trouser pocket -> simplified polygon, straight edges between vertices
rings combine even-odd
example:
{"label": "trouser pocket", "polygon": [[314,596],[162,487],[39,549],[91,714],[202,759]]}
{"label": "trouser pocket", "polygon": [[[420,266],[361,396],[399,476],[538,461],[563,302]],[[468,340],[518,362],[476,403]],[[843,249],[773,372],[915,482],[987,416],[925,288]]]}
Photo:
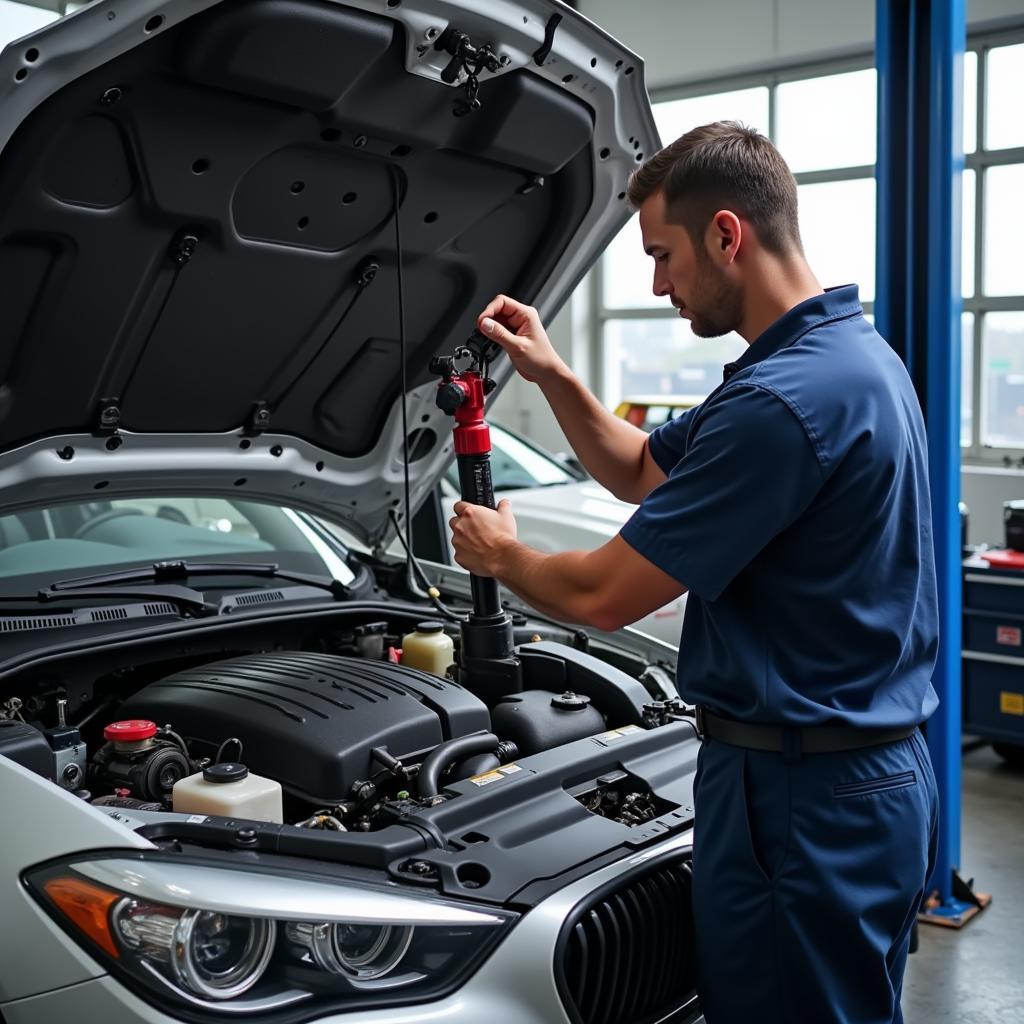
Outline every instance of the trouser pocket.
{"label": "trouser pocket", "polygon": [[911,787],[917,785],[917,776],[915,771],[909,770],[878,777],[844,783],[835,784],[833,788],[833,794],[837,799],[864,796]]}
{"label": "trouser pocket", "polygon": [[757,763],[750,752],[744,752],[741,758],[741,783],[745,818],[752,859],[763,879],[769,884],[777,874],[783,861],[788,834],[789,816],[789,796],[785,772],[776,778],[767,779],[759,776]]}

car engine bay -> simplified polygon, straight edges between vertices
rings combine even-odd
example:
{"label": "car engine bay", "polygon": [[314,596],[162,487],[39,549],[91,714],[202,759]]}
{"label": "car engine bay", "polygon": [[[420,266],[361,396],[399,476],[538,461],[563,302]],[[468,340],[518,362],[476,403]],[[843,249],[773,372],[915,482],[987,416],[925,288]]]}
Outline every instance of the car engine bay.
{"label": "car engine bay", "polygon": [[[176,783],[219,764],[242,764],[256,777],[271,780],[282,788],[283,821],[306,829],[369,832],[387,826],[405,813],[442,802],[445,787],[467,779],[481,788],[518,769],[518,760],[605,733],[625,736],[682,715],[683,707],[658,690],[642,659],[632,659],[635,676],[587,651],[586,634],[546,629],[573,642],[544,639],[536,632],[516,648],[523,672],[523,691],[503,696],[491,706],[451,678],[400,663],[402,631],[414,626],[413,614],[389,621],[366,614],[335,615],[342,623],[297,635],[283,627],[280,642],[265,644],[274,626],[263,624],[263,649],[246,649],[244,641],[256,635],[238,621],[239,646],[218,644],[223,655],[138,659],[90,680],[87,672],[98,655],[66,665],[66,674],[27,675],[0,704],[0,751],[85,801],[131,814],[166,814],[180,809],[174,794]],[[639,779],[631,790],[618,779],[591,788],[578,800],[596,814],[634,826],[653,819],[661,804]],[[521,636],[536,625],[523,623],[516,632]]]}

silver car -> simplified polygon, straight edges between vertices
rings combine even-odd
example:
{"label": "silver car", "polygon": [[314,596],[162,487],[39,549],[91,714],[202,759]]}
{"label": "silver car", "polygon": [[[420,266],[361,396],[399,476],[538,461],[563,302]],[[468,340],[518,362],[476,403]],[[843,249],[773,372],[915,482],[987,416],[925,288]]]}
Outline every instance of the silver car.
{"label": "silver car", "polygon": [[[396,530],[442,531],[435,487],[451,460],[451,421],[437,406],[431,358],[462,346],[484,301],[507,288],[551,317],[628,214],[622,196],[629,170],[658,144],[638,59],[568,7],[546,0],[483,4],[463,0],[100,0],[7,47],[0,56],[0,728],[0,1019],[5,1024],[214,1021],[500,1024],[646,1024],[697,1021],[690,903],[695,727],[673,690],[674,650],[634,632],[604,635],[549,621],[510,599],[494,617],[515,646],[491,660],[472,645],[474,581],[455,568],[387,554]],[[429,669],[413,653],[425,644],[442,653]],[[491,371],[499,387],[512,371],[502,360]]]}

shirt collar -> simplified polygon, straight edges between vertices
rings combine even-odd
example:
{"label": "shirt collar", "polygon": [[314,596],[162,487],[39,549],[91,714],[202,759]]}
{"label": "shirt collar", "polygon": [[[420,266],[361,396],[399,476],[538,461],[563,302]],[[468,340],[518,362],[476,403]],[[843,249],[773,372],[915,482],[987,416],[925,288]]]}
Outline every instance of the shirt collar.
{"label": "shirt collar", "polygon": [[862,313],[857,284],[827,288],[824,293],[807,299],[790,309],[775,321],[759,336],[755,339],[735,362],[726,364],[723,370],[723,378],[727,381],[736,373],[767,358],[796,341],[814,327],[828,321]]}

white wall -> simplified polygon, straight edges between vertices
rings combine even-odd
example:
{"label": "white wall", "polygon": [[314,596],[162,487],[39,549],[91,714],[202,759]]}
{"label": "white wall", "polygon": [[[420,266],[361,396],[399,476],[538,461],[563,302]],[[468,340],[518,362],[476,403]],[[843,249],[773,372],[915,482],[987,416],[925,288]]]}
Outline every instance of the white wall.
{"label": "white wall", "polygon": [[[873,47],[875,14],[874,0],[632,0],[579,0],[578,10],[635,51],[645,62],[648,89],[731,75],[768,66],[826,60],[837,55],[868,51]],[[1023,0],[969,0],[968,23],[976,25],[1024,14]]]}
{"label": "white wall", "polygon": [[648,89],[724,76],[772,64],[791,63],[868,49],[873,39],[874,7],[872,0],[715,0],[635,0],[630,4],[617,0],[580,0],[578,10],[631,48],[645,61]]}

